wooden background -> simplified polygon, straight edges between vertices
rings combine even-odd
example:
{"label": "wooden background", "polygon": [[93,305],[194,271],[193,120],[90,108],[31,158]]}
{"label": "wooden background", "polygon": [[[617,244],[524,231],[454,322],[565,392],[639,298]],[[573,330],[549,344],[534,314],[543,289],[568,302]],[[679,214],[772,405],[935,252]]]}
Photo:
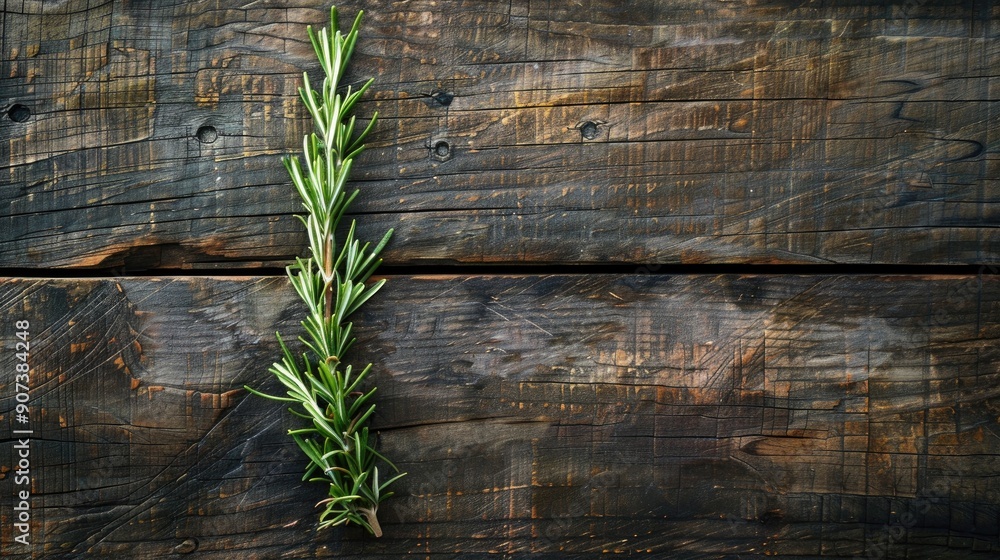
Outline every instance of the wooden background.
{"label": "wooden background", "polygon": [[[302,71],[319,72],[303,28],[324,23],[329,5],[313,2],[8,0],[3,4],[0,55],[0,519],[3,558],[314,557],[536,558],[626,555],[677,558],[995,558],[1000,552],[1000,95],[1000,2],[970,1],[363,0],[340,3],[345,19],[367,10],[350,80],[377,79],[358,113],[382,118],[366,152],[355,165],[356,215],[366,239],[397,228],[386,254],[388,286],[356,319],[355,362],[373,362],[379,394],[375,425],[383,452],[409,473],[380,511],[386,536],[376,540],[351,527],[316,533],[314,505],[324,488],[299,482],[303,462],[285,431],[296,424],[278,405],[247,395],[243,385],[274,387],[266,368],[278,355],[273,331],[294,334],[302,312],[279,269],[305,247],[296,201],[278,157],[296,151],[310,125],[296,99]],[[13,543],[15,322],[31,324],[32,546]]]}

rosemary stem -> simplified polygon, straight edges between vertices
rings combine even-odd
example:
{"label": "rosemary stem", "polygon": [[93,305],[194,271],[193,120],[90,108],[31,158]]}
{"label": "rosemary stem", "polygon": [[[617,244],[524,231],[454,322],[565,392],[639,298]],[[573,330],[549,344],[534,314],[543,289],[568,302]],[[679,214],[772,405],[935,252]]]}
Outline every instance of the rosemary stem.
{"label": "rosemary stem", "polygon": [[360,508],[361,513],[365,516],[365,518],[372,530],[372,532],[375,537],[382,537],[382,531],[376,515],[377,507],[372,508]]}
{"label": "rosemary stem", "polygon": [[333,314],[334,293],[335,289],[333,278],[333,258],[334,244],[332,235],[327,235],[323,253],[323,266],[325,282],[325,295],[324,324],[329,325]]}

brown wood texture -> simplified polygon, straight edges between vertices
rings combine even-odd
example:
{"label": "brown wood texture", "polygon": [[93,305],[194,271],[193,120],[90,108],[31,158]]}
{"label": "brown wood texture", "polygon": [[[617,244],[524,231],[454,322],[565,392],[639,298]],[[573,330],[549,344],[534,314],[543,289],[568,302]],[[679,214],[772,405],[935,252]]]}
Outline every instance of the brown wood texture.
{"label": "brown wood texture", "polygon": [[[372,0],[340,3],[346,15],[364,7],[368,15],[350,79],[377,79],[359,114],[381,113],[382,121],[356,171],[363,234],[374,239],[389,226],[398,230],[386,257],[392,264],[437,263],[996,263],[999,255],[998,79],[1000,8],[996,2],[917,0],[877,2],[535,0],[450,2]],[[0,66],[0,268],[223,268],[283,265],[304,246],[294,199],[278,157],[296,151],[308,126],[295,94],[303,70],[318,71],[303,31],[306,24],[324,25],[327,5],[309,0],[289,2],[37,2],[9,0],[3,4]]]}
{"label": "brown wood texture", "polygon": [[[351,362],[373,361],[380,449],[409,473],[382,511],[386,536],[376,541],[355,529],[316,532],[314,503],[323,498],[323,487],[299,482],[303,460],[283,431],[295,425],[280,405],[246,394],[243,384],[274,388],[266,367],[277,355],[273,329],[294,335],[299,310],[284,278],[210,278],[0,281],[4,373],[15,369],[15,322],[30,321],[30,402],[33,558],[158,558],[189,553],[198,558],[394,557],[409,554],[427,558],[529,557],[603,558],[608,553],[677,558],[995,558],[1000,551],[1000,391],[1000,279],[996,276],[595,276],[396,277],[356,320],[360,341]],[[4,558],[27,558],[10,545],[12,501],[1,497]],[[12,440],[5,440],[0,455],[0,489],[12,489]],[[4,376],[0,404],[4,423],[13,425],[14,391]]]}

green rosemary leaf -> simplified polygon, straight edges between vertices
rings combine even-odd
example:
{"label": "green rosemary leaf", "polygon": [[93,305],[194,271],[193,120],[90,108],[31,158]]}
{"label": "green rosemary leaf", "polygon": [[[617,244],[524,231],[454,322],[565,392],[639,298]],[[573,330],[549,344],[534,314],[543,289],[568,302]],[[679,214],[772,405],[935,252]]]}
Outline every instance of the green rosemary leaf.
{"label": "green rosemary leaf", "polygon": [[[356,393],[360,384],[366,377],[371,370],[372,364],[368,364],[358,375],[356,379],[351,383],[347,384],[346,390],[348,394]],[[351,366],[347,366],[346,370],[345,379],[349,379],[352,368]],[[371,390],[374,391],[375,387]]]}
{"label": "green rosemary leaf", "polygon": [[[352,91],[352,87],[348,86],[347,92],[345,92],[344,100],[342,109],[345,113],[349,113],[357,102],[368,89],[374,83],[374,79],[369,79],[360,87],[356,90]],[[349,135],[343,138],[344,141],[348,141],[352,140],[352,136]]]}
{"label": "green rosemary leaf", "polygon": [[338,75],[342,75],[345,71],[347,63],[350,58],[353,54],[354,49],[359,32],[363,11],[359,11],[350,30],[347,35],[344,42],[345,46],[345,52],[341,68],[338,71]]}
{"label": "green rosemary leaf", "polygon": [[[351,314],[359,308],[365,303],[384,285],[386,281],[385,279],[381,279],[353,298],[352,305],[347,311],[347,315]],[[358,284],[357,287],[364,289],[364,284]]]}
{"label": "green rosemary leaf", "polygon": [[335,29],[339,29],[339,11],[335,5],[331,6],[330,13],[331,28],[337,30]]}
{"label": "green rosemary leaf", "polygon": [[277,401],[292,402],[298,402],[297,399],[289,397],[283,397],[269,394],[261,392],[247,386],[247,390],[253,394],[264,398]]}

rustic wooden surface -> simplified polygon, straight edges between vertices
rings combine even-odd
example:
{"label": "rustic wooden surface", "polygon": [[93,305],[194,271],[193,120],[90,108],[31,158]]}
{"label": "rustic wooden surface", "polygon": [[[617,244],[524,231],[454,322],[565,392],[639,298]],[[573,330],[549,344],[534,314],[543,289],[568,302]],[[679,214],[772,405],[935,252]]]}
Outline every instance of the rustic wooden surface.
{"label": "rustic wooden surface", "polygon": [[[643,0],[403,2],[374,0],[340,2],[346,15],[364,7],[368,15],[353,70],[355,79],[377,78],[360,114],[380,111],[383,121],[358,169],[364,235],[376,239],[390,225],[399,232],[386,257],[392,264],[441,263],[996,263],[1000,254],[998,83],[1000,5],[992,1],[911,0],[880,2]],[[164,2],[10,1],[4,2],[0,62],[0,209],[0,268],[206,269],[283,265],[306,244],[293,215],[298,210],[277,157],[297,150],[307,125],[295,93],[303,70],[318,70],[303,34],[305,24],[323,24],[328,4],[311,1],[238,3],[203,0]]]}
{"label": "rustic wooden surface", "polygon": [[[377,541],[352,528],[316,534],[314,508],[324,489],[299,482],[302,458],[284,432],[295,423],[279,406],[247,395],[242,385],[275,387],[266,369],[277,353],[273,331],[294,332],[300,313],[283,278],[266,276],[305,247],[293,194],[277,158],[296,150],[309,125],[295,95],[303,71],[318,72],[303,26],[324,24],[328,5],[314,1],[6,1],[0,9],[0,473],[0,554],[3,558],[316,557],[535,558],[629,555],[681,558],[995,558],[1000,555],[1000,276],[1000,134],[998,124],[1000,4],[990,1],[893,0],[882,2],[632,0],[510,1],[355,0],[339,2],[346,16],[368,12],[351,79],[377,79],[359,112],[383,118],[356,170],[362,237],[376,238],[389,226],[398,231],[385,256],[398,275],[357,319],[356,361],[374,361],[381,449],[409,473],[381,513],[387,536]],[[13,513],[15,323],[31,323],[32,547],[11,548]],[[828,275],[662,275],[661,264],[817,264]],[[871,263],[912,273],[953,264],[982,265],[979,275],[856,275],[854,265]],[[546,275],[581,262],[629,274]],[[538,275],[503,274],[511,263],[543,265]]]}
{"label": "rustic wooden surface", "polygon": [[[293,334],[299,311],[283,278],[211,279],[4,280],[0,285],[0,317],[5,328],[1,370],[13,370],[12,324],[29,319],[32,351],[31,400],[34,558],[157,558],[186,553],[199,558],[397,557],[407,553],[429,558],[604,556],[604,552],[677,558],[995,558],[999,552],[1000,481],[996,476],[1000,445],[1000,277],[597,275],[592,276],[396,277],[357,319],[360,340],[354,361],[374,361],[380,408],[375,422],[382,450],[409,473],[382,511],[386,536],[376,541],[354,529],[316,533],[313,504],[322,498],[323,487],[300,483],[301,457],[284,431],[294,424],[278,405],[247,394],[242,385],[274,386],[265,366],[277,356],[273,329]],[[4,425],[11,421],[12,392],[5,378],[0,403]],[[4,547],[9,544],[11,501],[1,499]],[[0,465],[9,465],[11,441],[5,440]],[[0,488],[10,488],[11,470],[4,466]]]}

